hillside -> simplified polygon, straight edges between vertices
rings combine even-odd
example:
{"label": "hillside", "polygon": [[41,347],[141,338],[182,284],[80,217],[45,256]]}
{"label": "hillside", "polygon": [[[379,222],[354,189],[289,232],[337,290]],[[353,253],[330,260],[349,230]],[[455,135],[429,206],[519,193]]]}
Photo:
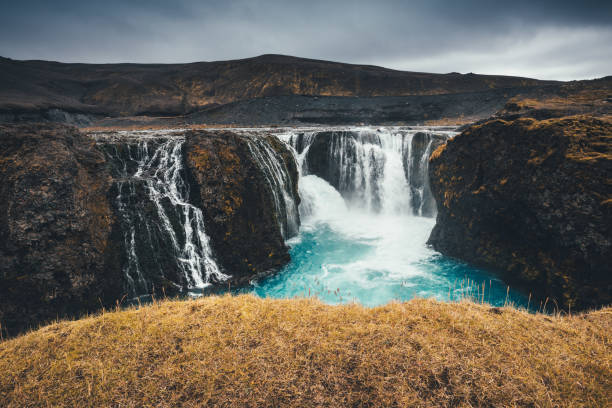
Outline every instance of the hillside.
{"label": "hillside", "polygon": [[606,407],[612,402],[612,308],[569,317],[532,314],[509,308],[495,308],[467,302],[452,304],[420,299],[369,309],[358,305],[328,306],[311,299],[287,300],[260,299],[252,296],[210,297],[189,301],[165,301],[73,321],[60,322],[0,344],[0,399],[6,407],[43,406],[65,407],[80,406],[352,406],[573,406]]}
{"label": "hillside", "polygon": [[534,87],[555,84],[555,81],[540,81],[528,78],[451,73],[437,74],[399,71],[373,66],[347,64],[276,55],[263,55],[258,57],[238,60],[179,64],[78,64],[43,61],[18,61],[0,57],[0,112],[34,112],[52,109],[105,116],[158,115],[178,115],[233,102],[256,98],[297,95],[311,96],[364,97],[436,95],[491,91],[512,88],[525,90]]}

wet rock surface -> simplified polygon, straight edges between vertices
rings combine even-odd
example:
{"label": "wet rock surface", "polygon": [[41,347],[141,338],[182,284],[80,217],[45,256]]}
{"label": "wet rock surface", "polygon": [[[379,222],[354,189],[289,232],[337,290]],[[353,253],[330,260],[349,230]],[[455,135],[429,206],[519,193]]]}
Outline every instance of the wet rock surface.
{"label": "wet rock surface", "polygon": [[[193,199],[195,203],[203,208],[207,233],[210,237],[213,250],[218,262],[223,266],[224,272],[232,276],[231,283],[239,285],[246,284],[251,279],[271,273],[287,263],[290,259],[282,232],[283,214],[276,210],[270,185],[259,163],[255,160],[249,145],[249,136],[226,131],[191,131],[186,134],[185,152],[186,156],[186,165],[193,181],[193,192],[199,192],[198,199]],[[293,197],[297,205],[299,201],[297,193],[297,182],[298,172],[292,155],[280,141],[272,136],[267,136],[266,140],[283,162],[293,181]]]}
{"label": "wet rock surface", "polygon": [[212,258],[201,210],[190,202],[190,188],[185,176],[183,147],[184,139],[180,133],[164,132],[160,134],[129,134],[122,137],[98,137],[98,148],[105,152],[113,180],[112,194],[112,208],[117,217],[122,249],[121,260],[127,299],[131,301],[154,294],[158,296],[186,295],[193,289],[199,290],[208,284],[225,278]]}
{"label": "wet rock surface", "polygon": [[121,270],[117,261],[118,246],[113,237],[114,218],[108,196],[111,178],[105,164],[104,155],[96,149],[93,142],[73,128],[64,125],[33,125],[0,126],[0,320],[6,332],[11,334],[40,322],[67,315],[75,316],[113,302],[121,291]]}
{"label": "wet rock surface", "polygon": [[412,208],[420,208],[422,216],[432,217],[436,215],[436,203],[431,192],[430,184],[428,181],[428,168],[426,160],[428,160],[429,153],[434,151],[448,140],[445,136],[420,132],[412,138],[410,153],[411,159],[404,158],[404,163],[410,163],[404,166],[406,177],[409,183],[411,191]]}
{"label": "wet rock surface", "polygon": [[500,271],[504,278],[544,298],[549,297],[561,307],[576,309],[608,304],[612,301],[612,189],[610,178],[612,171],[612,125],[608,122],[584,116],[542,121],[523,119],[512,121],[494,120],[467,129],[432,154],[429,170],[431,187],[438,204],[437,223],[428,241],[434,248],[447,255]]}

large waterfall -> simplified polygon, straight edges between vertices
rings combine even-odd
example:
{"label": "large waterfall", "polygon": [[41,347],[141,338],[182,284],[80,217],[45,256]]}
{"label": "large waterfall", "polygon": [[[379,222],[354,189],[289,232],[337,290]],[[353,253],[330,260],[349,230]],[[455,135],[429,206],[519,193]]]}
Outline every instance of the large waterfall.
{"label": "large waterfall", "polygon": [[[428,178],[428,160],[433,150],[455,133],[447,129],[387,127],[379,128],[234,129],[241,135],[245,165],[259,175],[248,180],[261,180],[268,210],[274,214],[268,221],[277,222],[282,236],[290,247],[291,262],[271,277],[254,283],[249,289],[262,296],[288,297],[314,294],[330,304],[355,300],[367,305],[382,304],[394,299],[409,299],[415,296],[455,299],[481,292],[487,286],[488,300],[499,305],[507,296],[506,285],[486,272],[444,257],[425,245],[435,221],[436,204],[429,189]],[[125,285],[131,299],[170,288],[176,293],[200,294],[209,285],[227,280],[233,273],[217,263],[205,224],[210,215],[199,194],[189,192],[194,181],[185,169],[184,132],[126,132],[110,137],[98,137],[98,144],[108,156],[114,181],[111,193],[118,222],[114,232],[114,242],[120,242]],[[278,149],[283,140],[295,158],[284,149]],[[512,292],[512,300],[521,303],[521,296]],[[299,175],[298,187],[293,182],[296,171]],[[299,190],[299,207],[295,192]]]}
{"label": "large waterfall", "polygon": [[288,133],[284,138],[297,152],[303,175],[314,174],[326,180],[340,192],[350,206],[360,207],[371,212],[393,214],[411,213],[415,215],[431,216],[435,215],[435,202],[430,192],[427,177],[428,158],[435,147],[445,142],[450,132],[446,131],[435,132],[421,129],[383,128],[376,129],[362,128],[357,129],[300,132]]}
{"label": "large waterfall", "polygon": [[114,203],[120,218],[120,226],[124,250],[124,272],[129,293],[132,297],[152,293],[154,285],[162,286],[170,284],[181,290],[197,291],[217,281],[225,280],[228,276],[222,273],[213,256],[204,224],[202,210],[190,203],[189,186],[185,179],[182,149],[184,141],[182,136],[152,137],[127,136],[118,140],[103,143],[102,147],[110,158],[115,184],[116,194]]}

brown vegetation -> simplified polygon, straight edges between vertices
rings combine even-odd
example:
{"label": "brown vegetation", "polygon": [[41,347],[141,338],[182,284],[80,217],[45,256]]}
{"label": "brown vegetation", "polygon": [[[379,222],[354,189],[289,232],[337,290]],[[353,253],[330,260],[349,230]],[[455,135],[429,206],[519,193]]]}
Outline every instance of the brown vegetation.
{"label": "brown vegetation", "polygon": [[509,99],[502,111],[498,112],[498,116],[514,119],[519,116],[540,119],[586,114],[599,117],[612,118],[612,76],[596,79],[597,80],[568,82],[556,87],[544,88],[528,94],[520,94]]}
{"label": "brown vegetation", "polygon": [[220,406],[498,406],[569,406],[608,407],[612,401],[612,308],[573,316],[552,316],[529,313],[510,308],[495,308],[467,302],[451,304],[419,299],[370,309],[358,305],[330,306],[311,299],[274,300],[245,296],[222,296],[190,301],[166,301],[78,320],[57,323],[0,344],[0,399],[6,407],[47,406],[61,407]]}

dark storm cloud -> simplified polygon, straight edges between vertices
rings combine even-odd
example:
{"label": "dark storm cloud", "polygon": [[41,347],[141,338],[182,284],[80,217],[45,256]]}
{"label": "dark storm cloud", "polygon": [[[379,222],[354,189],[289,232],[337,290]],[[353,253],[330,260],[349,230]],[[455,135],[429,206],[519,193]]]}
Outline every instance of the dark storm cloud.
{"label": "dark storm cloud", "polygon": [[2,4],[0,16],[0,55],[21,59],[44,59],[85,62],[179,62],[241,58],[267,53],[278,53],[331,60],[382,65],[398,69],[440,72],[450,71],[512,74],[555,79],[578,79],[612,74],[612,1],[526,1],[498,2],[481,0],[459,1],[361,1],[357,0],[271,1],[123,0],[111,0],[95,2],[62,0],[50,1],[25,1]]}

